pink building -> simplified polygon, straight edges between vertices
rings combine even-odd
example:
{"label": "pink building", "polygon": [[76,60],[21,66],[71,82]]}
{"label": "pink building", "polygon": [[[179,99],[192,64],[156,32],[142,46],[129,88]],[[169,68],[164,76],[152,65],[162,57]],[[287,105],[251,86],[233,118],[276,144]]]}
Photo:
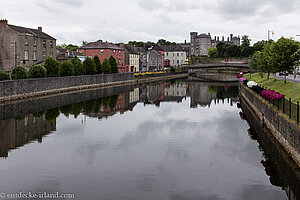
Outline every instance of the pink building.
{"label": "pink building", "polygon": [[105,58],[108,59],[112,55],[117,61],[119,69],[119,73],[129,72],[129,66],[125,66],[125,52],[124,48],[114,44],[106,42],[101,41],[103,40],[99,40],[95,42],[91,42],[83,46],[78,49],[78,52],[82,53],[86,56],[90,57],[94,57],[97,54],[100,59],[101,63],[103,62]]}

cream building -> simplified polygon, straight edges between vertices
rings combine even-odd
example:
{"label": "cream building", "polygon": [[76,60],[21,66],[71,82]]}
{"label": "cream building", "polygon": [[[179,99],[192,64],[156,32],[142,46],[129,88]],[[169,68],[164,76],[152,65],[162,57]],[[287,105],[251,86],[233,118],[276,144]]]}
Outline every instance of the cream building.
{"label": "cream building", "polygon": [[179,45],[161,45],[161,46],[164,51],[165,62],[165,66],[180,66],[184,64],[185,64],[186,59],[187,55],[186,51]]}

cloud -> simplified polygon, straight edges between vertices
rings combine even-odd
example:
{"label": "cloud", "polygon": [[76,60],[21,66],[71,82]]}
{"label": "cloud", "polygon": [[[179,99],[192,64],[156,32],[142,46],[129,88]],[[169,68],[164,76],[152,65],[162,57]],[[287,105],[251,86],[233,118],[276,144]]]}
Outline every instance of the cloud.
{"label": "cloud", "polygon": [[182,0],[138,0],[138,5],[142,8],[148,11],[160,10],[169,11],[178,11],[182,12],[190,10],[199,8],[200,3],[196,1],[192,0],[188,1]]}

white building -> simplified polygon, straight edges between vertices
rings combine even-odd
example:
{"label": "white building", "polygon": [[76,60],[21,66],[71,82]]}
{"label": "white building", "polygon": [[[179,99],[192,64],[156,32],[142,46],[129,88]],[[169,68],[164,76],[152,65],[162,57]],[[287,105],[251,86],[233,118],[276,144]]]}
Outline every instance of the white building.
{"label": "white building", "polygon": [[129,94],[129,103],[132,103],[140,101],[139,100],[139,88],[135,88],[133,92],[132,90]]}
{"label": "white building", "polygon": [[164,51],[165,62],[165,66],[180,66],[184,64],[185,64],[186,59],[187,55],[186,51],[179,45],[161,45],[161,46]]}
{"label": "white building", "polygon": [[125,65],[129,65],[130,72],[138,72],[139,70],[139,66],[140,56],[136,47],[129,45],[125,45]]}

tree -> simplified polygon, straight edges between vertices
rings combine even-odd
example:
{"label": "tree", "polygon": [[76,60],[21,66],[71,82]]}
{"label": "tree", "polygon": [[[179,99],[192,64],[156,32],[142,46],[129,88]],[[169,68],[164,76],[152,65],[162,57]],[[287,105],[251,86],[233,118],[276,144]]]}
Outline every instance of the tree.
{"label": "tree", "polygon": [[159,39],[157,43],[157,44],[164,45],[174,45],[177,43],[173,42],[167,41],[164,39]]}
{"label": "tree", "polygon": [[[297,51],[298,53],[299,47],[299,42],[294,41],[293,39],[281,37],[272,47],[270,53],[271,51],[271,59],[272,65],[276,68],[276,72],[283,71],[292,70],[298,60]],[[285,76],[285,84],[286,82],[286,74]]]}
{"label": "tree", "polygon": [[72,76],[74,75],[74,71],[73,66],[70,62],[66,61],[60,64],[60,75],[63,76]]}
{"label": "tree", "polygon": [[95,62],[94,61],[92,58],[87,57],[84,61],[83,63],[84,69],[85,67],[86,73],[87,75],[91,75],[96,74],[97,71]]}
{"label": "tree", "polygon": [[102,74],[103,73],[102,70],[102,65],[100,60],[98,56],[99,55],[95,55],[93,59],[96,65],[97,73],[98,74]]}
{"label": "tree", "polygon": [[118,73],[119,72],[118,67],[118,65],[116,59],[112,56],[111,55],[108,61],[111,67],[111,73]]}
{"label": "tree", "polygon": [[212,47],[214,48],[210,48],[208,51],[208,56],[211,58],[217,58],[218,56],[218,54],[217,47]]}
{"label": "tree", "polygon": [[29,73],[31,78],[43,78],[47,76],[47,71],[45,67],[39,64],[38,65],[34,65],[34,66],[30,68]]}
{"label": "tree", "polygon": [[107,59],[104,59],[102,66],[102,69],[104,74],[110,74],[111,72],[111,67]]}
{"label": "tree", "polygon": [[60,71],[59,62],[53,58],[52,57],[48,57],[45,61],[45,63],[44,67],[46,68],[47,72],[47,77],[56,77],[60,76]]}
{"label": "tree", "polygon": [[74,73],[75,76],[82,75],[84,74],[84,68],[82,63],[80,59],[76,56],[71,60],[71,64],[73,65]]}
{"label": "tree", "polygon": [[263,40],[261,41],[256,42],[253,46],[253,50],[254,52],[258,51],[262,51],[264,46],[267,41]]}
{"label": "tree", "polygon": [[10,80],[10,78],[9,74],[0,69],[0,81],[6,80]]}
{"label": "tree", "polygon": [[22,66],[18,66],[14,67],[11,74],[11,78],[12,80],[16,79],[15,77],[16,71],[17,73],[17,79],[28,79],[29,75],[28,71]]}
{"label": "tree", "polygon": [[250,41],[251,41],[247,35],[243,35],[242,38],[241,47],[250,47]]}

